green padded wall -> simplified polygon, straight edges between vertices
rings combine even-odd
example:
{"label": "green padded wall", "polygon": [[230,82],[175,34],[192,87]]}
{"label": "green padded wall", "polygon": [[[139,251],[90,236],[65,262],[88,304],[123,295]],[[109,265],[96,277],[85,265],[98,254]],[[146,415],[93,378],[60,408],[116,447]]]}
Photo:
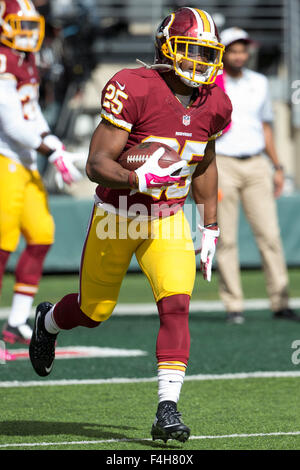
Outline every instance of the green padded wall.
{"label": "green padded wall", "polygon": [[[51,196],[49,200],[51,210],[55,220],[56,228],[56,240],[47,257],[44,267],[44,272],[75,272],[79,269],[81,254],[90,215],[94,200],[78,199],[66,196]],[[300,192],[287,197],[281,197],[277,202],[280,227],[286,260],[289,266],[300,266]],[[249,226],[241,209],[239,225],[239,251],[241,267],[261,267],[260,258]],[[198,217],[195,221],[197,211],[195,206],[189,198],[185,210],[192,229],[195,246],[199,247],[199,234],[196,228]],[[13,270],[18,256],[25,242],[21,240],[17,252],[11,256],[8,266],[9,271]],[[129,269],[134,270],[140,269],[134,256]]]}

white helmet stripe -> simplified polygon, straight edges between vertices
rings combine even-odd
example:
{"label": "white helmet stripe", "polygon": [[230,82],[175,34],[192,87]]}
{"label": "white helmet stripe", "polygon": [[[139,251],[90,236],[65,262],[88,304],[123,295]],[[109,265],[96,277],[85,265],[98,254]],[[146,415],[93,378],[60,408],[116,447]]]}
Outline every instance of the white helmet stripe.
{"label": "white helmet stripe", "polygon": [[210,14],[203,10],[202,10],[205,14],[210,24],[211,32],[214,36],[216,34],[214,22]]}
{"label": "white helmet stripe", "polygon": [[204,32],[204,27],[203,22],[199,14],[196,9],[189,7],[185,7],[190,10],[191,10],[194,15],[195,15],[197,22],[198,28],[198,32]]}
{"label": "white helmet stripe", "polygon": [[172,13],[171,16],[171,18],[169,22],[165,27],[163,31],[164,36],[168,39],[169,39],[169,31],[170,27],[173,22],[175,17],[174,13]]}
{"label": "white helmet stripe", "polygon": [[20,8],[25,15],[36,16],[37,14],[36,10],[34,6],[31,1],[32,0],[17,0],[18,4],[19,4]]}
{"label": "white helmet stripe", "polygon": [[210,14],[203,10],[199,10],[194,8],[189,7],[185,7],[188,9],[192,11],[196,19],[199,33],[208,32],[207,29],[209,28],[210,32],[214,37],[216,33],[214,22]]}

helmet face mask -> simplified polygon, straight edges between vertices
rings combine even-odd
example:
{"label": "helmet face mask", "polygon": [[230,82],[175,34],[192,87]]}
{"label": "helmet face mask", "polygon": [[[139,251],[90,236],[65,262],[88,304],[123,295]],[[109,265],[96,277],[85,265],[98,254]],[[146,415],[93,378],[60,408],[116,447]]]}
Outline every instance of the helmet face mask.
{"label": "helmet face mask", "polygon": [[[222,59],[225,47],[220,42],[218,36],[217,29],[213,21],[209,15],[201,10],[190,8],[181,8],[164,20],[158,29],[156,40],[156,64],[160,63],[172,65],[175,72],[187,86],[194,87],[198,87],[202,84],[212,84],[223,68]],[[206,24],[202,19],[204,16]]]}
{"label": "helmet face mask", "polygon": [[30,0],[6,0],[4,1],[0,1],[0,12],[1,16],[0,21],[0,39],[1,43],[13,49],[28,52],[37,52],[40,48],[44,39],[45,29],[45,22],[43,17],[38,14]]}

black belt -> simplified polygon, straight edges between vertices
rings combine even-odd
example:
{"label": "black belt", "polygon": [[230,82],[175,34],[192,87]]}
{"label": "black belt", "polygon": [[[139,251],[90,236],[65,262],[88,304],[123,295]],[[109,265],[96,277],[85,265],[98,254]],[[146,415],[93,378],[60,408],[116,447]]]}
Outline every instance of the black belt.
{"label": "black belt", "polygon": [[255,156],[258,156],[256,155],[241,155],[237,157],[233,157],[236,158],[244,160],[251,158]]}
{"label": "black belt", "polygon": [[231,156],[219,154],[218,155],[226,157],[228,157],[236,159],[245,160],[249,159],[253,157],[257,157],[261,155],[261,154],[242,155],[236,156]]}
{"label": "black belt", "polygon": [[251,158],[261,156],[261,154],[252,154],[250,155],[240,155],[236,157],[232,157],[235,158],[237,158],[242,160],[246,160]]}
{"label": "black belt", "polygon": [[236,160],[249,160],[249,158],[258,157],[262,156],[261,155],[261,153],[257,153],[253,155],[235,155],[237,156],[229,155],[224,155],[221,153],[216,154],[221,157],[232,158],[234,158]]}

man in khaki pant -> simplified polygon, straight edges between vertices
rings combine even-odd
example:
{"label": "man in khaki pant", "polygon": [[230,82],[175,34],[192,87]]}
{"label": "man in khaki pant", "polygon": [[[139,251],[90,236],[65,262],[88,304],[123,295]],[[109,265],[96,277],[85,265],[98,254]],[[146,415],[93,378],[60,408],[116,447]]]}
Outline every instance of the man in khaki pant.
{"label": "man in khaki pant", "polygon": [[[294,311],[288,307],[288,276],[280,237],[275,200],[281,193],[284,181],[284,174],[275,149],[271,124],[273,118],[267,78],[244,67],[249,57],[248,49],[251,41],[246,32],[238,28],[230,28],[221,32],[221,43],[227,47],[224,57],[224,73],[217,81],[218,85],[225,89],[232,102],[233,107],[232,122],[216,143],[217,162],[219,174],[220,199],[218,213],[218,222],[221,234],[217,251],[220,295],[227,312],[227,320],[232,323],[243,323],[243,294],[241,284],[238,254],[237,235],[239,204],[241,200],[245,215],[251,225],[260,253],[266,280],[266,287],[274,318],[300,320]],[[273,166],[273,178],[269,163],[262,153],[263,152],[269,157]]]}

